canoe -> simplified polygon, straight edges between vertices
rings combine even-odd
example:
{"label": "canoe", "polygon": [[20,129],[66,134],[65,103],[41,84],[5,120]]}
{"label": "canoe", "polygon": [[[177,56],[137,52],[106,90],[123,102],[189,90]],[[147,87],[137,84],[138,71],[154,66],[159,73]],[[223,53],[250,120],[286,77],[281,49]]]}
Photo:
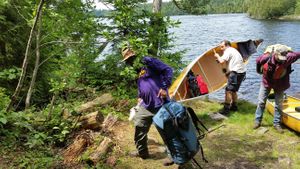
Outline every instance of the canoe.
{"label": "canoe", "polygon": [[[217,63],[214,53],[215,51],[221,55],[223,54],[219,46],[217,46],[207,51],[195,59],[184,69],[171,86],[169,90],[170,96],[173,99],[179,101],[185,101],[197,98],[203,96],[201,93],[192,93],[189,87],[190,83],[188,83],[190,76],[188,76],[189,72],[193,72],[196,77],[200,76],[204,83],[204,84],[208,91],[204,95],[215,92],[222,88],[226,85],[227,81],[227,77],[223,70],[228,66]],[[231,43],[231,46],[237,49],[242,55],[245,62],[247,62],[249,57],[256,52],[258,47],[262,42],[264,40],[258,39],[260,40],[251,40],[239,42],[235,42]]]}
{"label": "canoe", "polygon": [[[292,96],[287,95],[287,96],[283,103],[282,112],[282,122],[284,125],[297,132],[300,132],[300,99]],[[267,111],[271,114],[274,115],[274,108],[275,102],[274,104],[274,99],[267,99],[266,106]]]}

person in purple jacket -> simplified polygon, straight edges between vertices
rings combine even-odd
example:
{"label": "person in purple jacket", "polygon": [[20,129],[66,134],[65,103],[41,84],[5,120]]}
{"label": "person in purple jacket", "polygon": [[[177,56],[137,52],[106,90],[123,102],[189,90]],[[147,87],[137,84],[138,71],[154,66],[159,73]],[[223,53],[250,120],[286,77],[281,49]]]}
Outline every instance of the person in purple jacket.
{"label": "person in purple jacket", "polygon": [[265,53],[256,59],[257,65],[262,65],[258,67],[261,67],[262,79],[259,92],[258,99],[258,103],[257,108],[255,114],[255,123],[253,128],[256,129],[260,127],[263,116],[263,114],[265,107],[267,98],[270,93],[271,89],[273,89],[275,98],[275,107],[274,118],[273,123],[274,127],[278,132],[283,133],[281,125],[281,116],[282,104],[284,95],[284,91],[290,87],[290,80],[289,75],[292,71],[291,64],[297,61],[300,57],[300,52],[292,52],[290,47],[284,45],[276,44],[268,47]]}
{"label": "person in purple jacket", "polygon": [[[134,141],[138,152],[130,154],[132,155],[141,157],[143,159],[149,158],[149,153],[147,143],[147,133],[148,133],[152,123],[152,118],[159,110],[166,100],[169,100],[168,89],[171,84],[173,75],[173,71],[171,67],[167,65],[158,59],[148,56],[144,56],[141,61],[144,66],[139,69],[138,74],[139,76],[137,81],[138,89],[138,98],[140,105],[148,111],[144,111],[140,112],[136,115],[134,119],[135,126],[135,130]],[[122,50],[122,54],[124,58],[125,63],[132,66],[136,57],[134,51],[126,47]]]}

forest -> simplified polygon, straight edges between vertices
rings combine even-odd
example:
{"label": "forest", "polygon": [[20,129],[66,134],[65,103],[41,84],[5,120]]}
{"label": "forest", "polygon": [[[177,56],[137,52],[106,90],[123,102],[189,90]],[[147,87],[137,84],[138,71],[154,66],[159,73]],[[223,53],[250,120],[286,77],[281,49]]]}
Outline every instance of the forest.
{"label": "forest", "polygon": [[[111,93],[116,99],[110,106],[102,108],[105,115],[111,112],[124,119],[124,111],[128,111],[128,107],[134,104],[136,97],[136,77],[135,68],[139,67],[141,63],[137,60],[132,67],[128,67],[122,62],[121,49],[128,44],[136,51],[139,59],[146,55],[154,56],[171,66],[174,70],[175,78],[185,64],[181,59],[184,51],[173,52],[171,43],[176,36],[168,33],[168,29],[180,25],[178,21],[170,20],[171,15],[222,13],[234,13],[247,12],[250,17],[262,19],[276,18],[285,15],[300,14],[300,0],[269,0],[234,0],[225,2],[221,0],[192,1],[183,1],[177,5],[173,2],[163,3],[160,11],[152,13],[152,4],[145,5],[146,0],[102,0],[114,6],[113,11],[96,11],[93,0],[36,0],[1,0],[0,5],[0,110],[0,155],[9,154],[0,158],[0,168],[4,163],[11,167],[22,168],[39,167],[50,168],[56,165],[57,161],[61,161],[61,156],[54,151],[69,144],[68,140],[80,127],[77,121],[82,115],[76,107],[107,92]],[[122,108],[122,103],[127,104],[127,109]],[[66,112],[69,114],[68,118],[62,118]],[[10,160],[17,154],[22,154],[11,161]],[[106,48],[109,52],[105,53]]]}
{"label": "forest", "polygon": [[[300,15],[300,0],[261,0],[263,1],[257,0],[234,0],[230,1],[216,0],[211,0],[204,6],[199,7],[198,4],[194,6],[195,2],[191,1],[186,2],[184,6],[179,6],[183,9],[179,9],[173,2],[164,2],[162,6],[162,13],[167,16],[178,15],[195,14],[193,15],[210,14],[233,13],[247,13],[251,17],[257,19],[269,19],[273,18],[274,19],[287,15]],[[95,10],[95,14],[99,16],[103,16],[107,15],[109,11],[105,10]],[[141,8],[143,8],[146,10],[151,11],[152,7],[151,4],[141,4]]]}

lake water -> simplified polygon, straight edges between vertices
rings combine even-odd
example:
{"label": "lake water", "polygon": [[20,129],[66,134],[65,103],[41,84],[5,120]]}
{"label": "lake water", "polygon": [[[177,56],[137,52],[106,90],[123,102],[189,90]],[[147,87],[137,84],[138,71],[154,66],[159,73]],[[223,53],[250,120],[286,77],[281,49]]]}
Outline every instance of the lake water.
{"label": "lake water", "polygon": [[[209,49],[219,44],[222,40],[226,39],[232,41],[244,41],[250,39],[264,39],[263,43],[259,48],[256,54],[252,55],[247,66],[247,78],[242,84],[238,94],[239,98],[255,103],[257,99],[259,88],[261,80],[261,76],[256,73],[256,65],[255,60],[259,55],[263,53],[264,49],[269,45],[278,43],[287,45],[293,48],[294,51],[300,51],[300,21],[288,21],[266,20],[256,20],[248,18],[246,14],[220,14],[216,15],[192,16],[193,15],[178,16],[170,17],[174,20],[178,20],[182,23],[178,28],[174,28],[170,30],[176,36],[175,41],[176,48],[173,50],[181,50],[185,49],[189,50],[184,55],[183,59],[186,61],[191,61]],[[300,93],[300,64],[293,64],[294,71],[291,75],[291,87],[285,92],[292,95],[296,93]],[[224,100],[224,89],[210,95],[210,97],[220,100]],[[299,60],[296,62],[300,62],[300,58]]]}

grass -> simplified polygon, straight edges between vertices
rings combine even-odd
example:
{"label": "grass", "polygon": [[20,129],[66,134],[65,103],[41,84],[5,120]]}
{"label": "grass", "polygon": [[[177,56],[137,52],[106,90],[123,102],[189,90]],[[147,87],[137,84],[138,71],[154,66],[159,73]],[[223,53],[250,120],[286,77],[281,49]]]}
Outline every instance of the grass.
{"label": "grass", "polygon": [[[196,158],[203,168],[210,169],[263,169],[267,168],[282,169],[295,169],[300,168],[300,158],[299,154],[300,148],[300,142],[299,135],[291,130],[285,128],[283,134],[277,133],[272,127],[273,118],[269,113],[265,112],[262,124],[268,130],[265,134],[259,133],[260,129],[254,131],[252,128],[254,124],[254,113],[257,106],[245,101],[238,102],[239,111],[231,112],[226,120],[220,121],[213,120],[209,117],[209,113],[217,111],[223,107],[220,103],[206,99],[207,100],[188,101],[185,105],[193,108],[202,122],[210,129],[214,129],[221,125],[223,126],[206,135],[201,141],[204,151],[205,157],[210,162],[206,163],[201,159],[201,154],[196,154]],[[120,110],[116,111],[108,107],[103,108],[101,111],[107,114],[113,112],[113,114],[120,114],[121,121],[115,126],[112,132],[114,143],[114,147],[108,157],[115,157],[116,161],[116,165],[112,168],[121,169],[153,169],[162,168],[171,169],[175,166],[165,167],[162,165],[163,159],[167,157],[165,152],[161,150],[164,145],[162,140],[155,128],[152,126],[148,135],[149,139],[149,150],[152,158],[145,160],[128,156],[130,151],[134,151],[135,147],[133,139],[134,135],[134,127],[132,123],[127,121],[129,104],[125,110],[120,105]],[[51,152],[50,148],[42,151],[36,150],[21,149],[11,153],[8,148],[0,145],[0,167],[11,168],[25,166],[30,166],[34,168],[38,166],[47,166],[46,168],[53,166],[58,166],[60,159]],[[103,160],[103,164],[97,164],[94,168],[110,168]],[[89,168],[88,164],[83,164],[85,160],[81,161],[83,168]],[[187,168],[194,168],[189,163]],[[48,155],[44,153],[48,150]]]}
{"label": "grass", "polygon": [[[264,134],[260,134],[259,130],[253,130],[252,128],[254,124],[254,114],[257,106],[242,100],[238,103],[239,111],[231,112],[227,119],[221,122],[226,125],[225,126],[211,133],[205,138],[202,141],[205,153],[210,162],[207,164],[202,164],[207,168],[284,168],[300,168],[300,159],[298,155],[300,145],[299,136],[294,132],[288,129],[285,129],[283,134],[277,133],[272,127],[273,118],[269,113],[265,112],[262,124],[269,130]],[[218,123],[212,121],[211,119],[207,118],[207,114],[221,108],[220,103],[213,102],[195,101],[197,102],[188,103],[189,106],[193,106],[196,111],[206,125],[211,128],[215,127]]]}

